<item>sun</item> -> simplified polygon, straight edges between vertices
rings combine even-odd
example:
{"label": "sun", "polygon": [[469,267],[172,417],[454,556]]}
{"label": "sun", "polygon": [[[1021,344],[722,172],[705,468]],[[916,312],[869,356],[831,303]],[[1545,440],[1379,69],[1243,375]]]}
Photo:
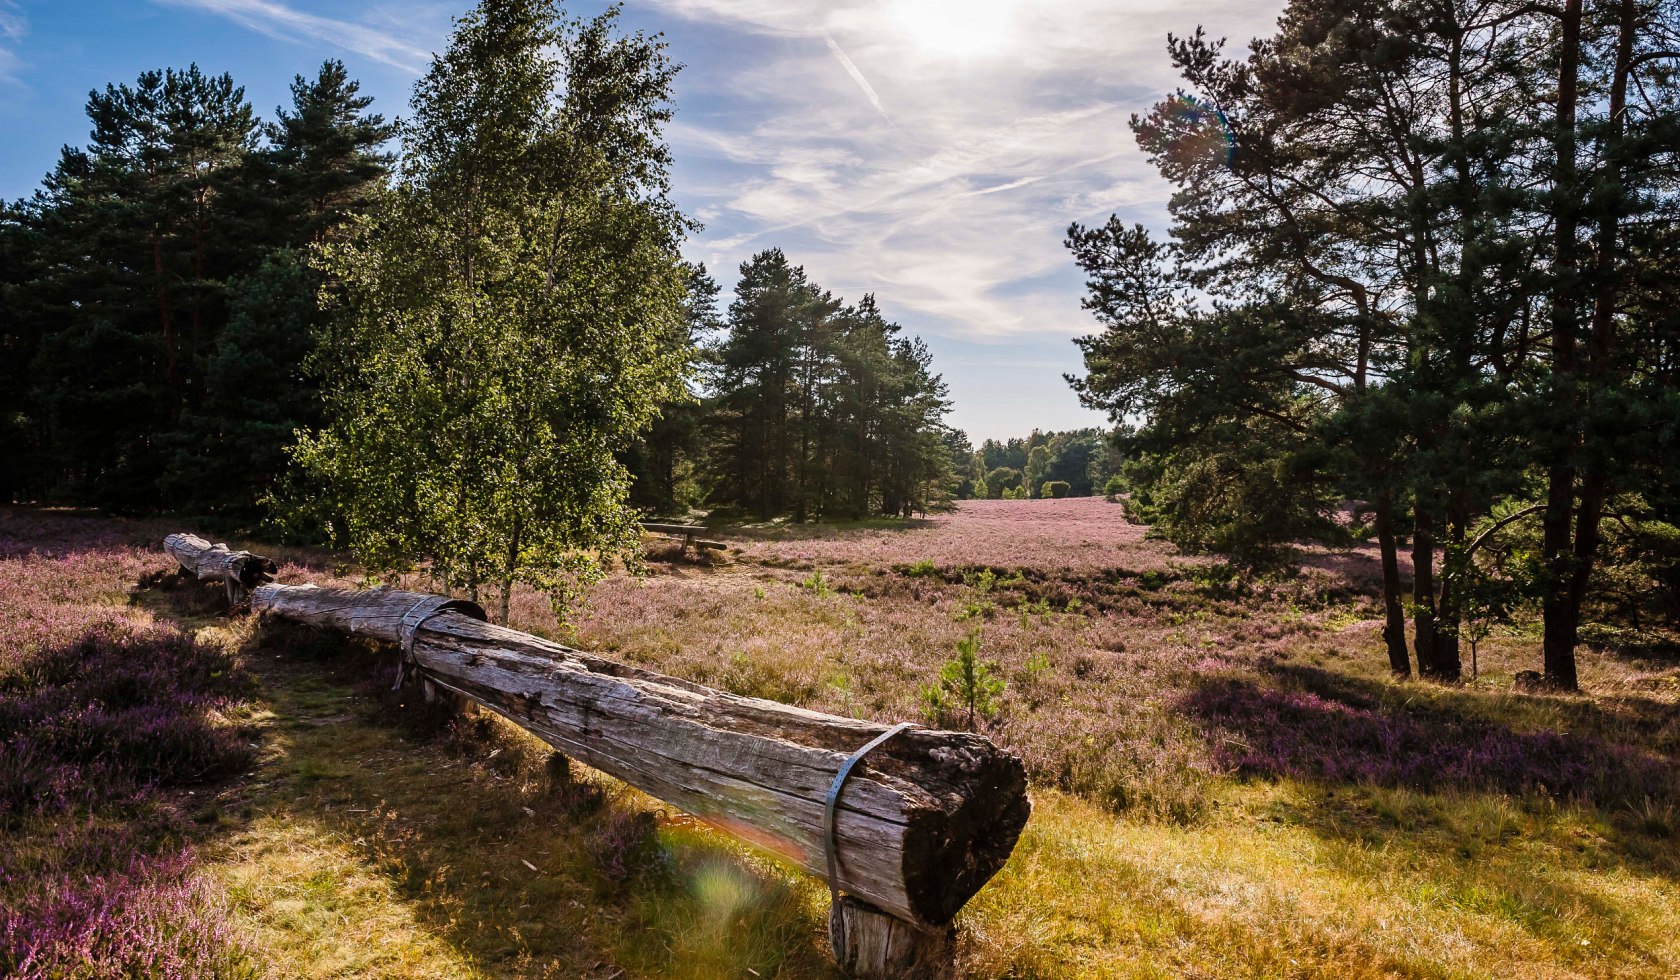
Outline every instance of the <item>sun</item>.
{"label": "sun", "polygon": [[967,56],[995,54],[1009,43],[1012,15],[1018,0],[889,0],[889,8],[894,21],[919,49],[930,54],[945,56]]}

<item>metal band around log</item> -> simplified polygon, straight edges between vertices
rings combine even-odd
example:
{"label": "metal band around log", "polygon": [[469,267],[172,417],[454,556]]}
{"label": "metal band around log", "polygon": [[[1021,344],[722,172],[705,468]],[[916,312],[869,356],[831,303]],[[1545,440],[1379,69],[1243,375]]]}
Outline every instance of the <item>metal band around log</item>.
{"label": "metal band around log", "polygon": [[[827,795],[825,806],[823,832],[832,914],[840,914],[840,893],[838,881],[838,862],[835,832],[838,804],[842,790],[855,765],[872,751],[900,733],[915,726],[908,722],[901,722],[875,738],[849,756],[839,769]],[[845,930],[835,931],[836,959],[842,963],[846,960]]]}
{"label": "metal band around log", "polygon": [[396,680],[391,690],[397,690],[401,687],[407,667],[413,659],[413,647],[415,635],[428,620],[442,612],[457,612],[481,621],[487,620],[486,612],[475,602],[436,595],[429,595],[417,601],[405,611],[399,624],[398,635],[401,654]]}

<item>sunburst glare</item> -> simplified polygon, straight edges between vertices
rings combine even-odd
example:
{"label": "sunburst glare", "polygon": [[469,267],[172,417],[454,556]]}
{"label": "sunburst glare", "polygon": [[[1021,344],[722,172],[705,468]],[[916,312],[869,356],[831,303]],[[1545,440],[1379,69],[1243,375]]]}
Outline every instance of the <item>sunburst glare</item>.
{"label": "sunburst glare", "polygon": [[1003,50],[1009,43],[1016,0],[890,0],[889,8],[893,19],[918,48],[930,54],[945,56],[966,56],[994,54]]}

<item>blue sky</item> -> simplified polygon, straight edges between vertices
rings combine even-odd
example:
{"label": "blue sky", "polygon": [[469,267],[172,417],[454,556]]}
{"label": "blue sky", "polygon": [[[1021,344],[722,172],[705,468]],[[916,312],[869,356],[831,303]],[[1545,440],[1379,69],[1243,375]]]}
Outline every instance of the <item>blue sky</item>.
{"label": "blue sky", "polygon": [[[928,341],[956,402],[951,421],[975,439],[1103,423],[1100,415],[1081,409],[1061,376],[1081,369],[1071,338],[1094,327],[1079,305],[1082,283],[1060,242],[1069,221],[1103,221],[1110,212],[1160,228],[1168,190],[1138,153],[1125,121],[1174,88],[1163,37],[1202,25],[1237,44],[1270,32],[1282,0],[1207,0],[1190,9],[1167,0],[632,0],[624,10],[627,27],[665,33],[675,58],[686,65],[677,84],[677,118],[671,130],[676,199],[707,226],[686,249],[731,288],[738,264],[759,249],[779,245],[821,284],[852,300],[874,291],[885,312]],[[404,114],[410,87],[469,0],[453,3],[290,0],[0,0],[0,198],[27,195],[56,161],[60,145],[84,142],[88,127],[82,108],[89,90],[155,68],[188,64],[232,73],[260,113],[270,118],[294,73],[310,73],[326,57],[341,57],[387,116]],[[594,13],[601,3],[572,3],[574,13]]]}

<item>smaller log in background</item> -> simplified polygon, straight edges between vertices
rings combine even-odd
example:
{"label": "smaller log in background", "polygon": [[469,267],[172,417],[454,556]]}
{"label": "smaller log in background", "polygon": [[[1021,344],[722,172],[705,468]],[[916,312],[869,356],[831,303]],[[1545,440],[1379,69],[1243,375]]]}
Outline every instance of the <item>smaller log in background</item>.
{"label": "smaller log in background", "polygon": [[226,544],[213,544],[193,534],[177,533],[165,537],[164,546],[183,571],[202,581],[219,581],[224,583],[230,604],[236,603],[252,589],[271,580],[278,570],[277,561],[245,551],[231,551]]}

